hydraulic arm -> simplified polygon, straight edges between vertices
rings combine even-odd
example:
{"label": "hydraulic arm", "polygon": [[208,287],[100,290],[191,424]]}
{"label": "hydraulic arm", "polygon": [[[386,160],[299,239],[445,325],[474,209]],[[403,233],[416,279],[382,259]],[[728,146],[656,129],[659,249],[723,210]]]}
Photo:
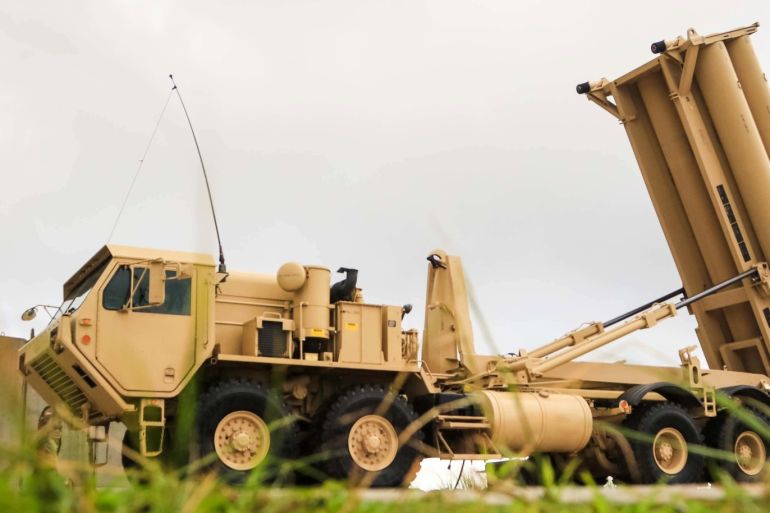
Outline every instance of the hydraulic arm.
{"label": "hydraulic arm", "polygon": [[[760,269],[767,271],[766,263],[760,265],[722,282],[689,298],[685,298],[676,303],[657,303],[643,305],[642,310],[635,309],[606,323],[595,323],[589,326],[589,332],[583,327],[582,336],[571,333],[529,353],[530,357],[551,357],[530,365],[530,374],[537,376],[595,350],[638,330],[652,327],[660,321],[675,316],[678,310],[696,303],[746,279],[755,284],[759,281]],[[672,297],[680,293],[680,289],[663,297]],[[617,325],[610,330],[604,330],[611,325]],[[517,364],[513,362],[512,367],[516,368]]]}

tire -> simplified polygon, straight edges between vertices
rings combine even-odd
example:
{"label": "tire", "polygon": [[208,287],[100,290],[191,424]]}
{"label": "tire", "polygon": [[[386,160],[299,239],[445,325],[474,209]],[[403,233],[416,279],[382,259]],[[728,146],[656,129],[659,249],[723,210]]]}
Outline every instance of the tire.
{"label": "tire", "polygon": [[[713,462],[716,467],[729,474],[737,482],[757,482],[762,479],[763,471],[767,466],[767,459],[769,451],[768,441],[738,418],[727,411],[723,411],[708,424],[706,430],[706,442],[708,446],[732,454],[732,460],[720,460]],[[766,426],[770,426],[770,421],[766,415],[751,407],[744,407],[744,412],[755,417]],[[719,472],[711,472],[712,479],[719,480]]]}
{"label": "tire", "polygon": [[296,422],[291,422],[291,414],[287,407],[273,391],[264,388],[260,383],[243,379],[219,382],[201,396],[196,423],[199,453],[204,460],[213,459],[209,467],[229,483],[241,483],[252,470],[259,469],[262,481],[270,481],[279,478],[280,465],[295,456]]}
{"label": "tire", "polygon": [[[385,412],[379,411],[387,395],[386,387],[379,385],[367,385],[349,388],[334,401],[326,415],[322,430],[322,451],[325,456],[322,466],[327,474],[333,479],[347,479],[357,485],[376,487],[395,487],[409,484],[413,478],[421,457],[418,451],[408,442],[399,447],[397,437],[406,427],[417,419],[417,415],[407,401],[402,396],[396,396]],[[411,440],[422,440],[422,432],[418,430]]]}
{"label": "tire", "polygon": [[702,445],[702,438],[699,429],[688,413],[678,404],[667,402],[656,404],[644,405],[636,409],[625,423],[628,428],[647,439],[641,440],[629,435],[630,441],[638,467],[641,483],[650,484],[664,481],[670,484],[681,484],[699,482],[703,474],[704,462],[703,457],[689,450],[689,446]]}

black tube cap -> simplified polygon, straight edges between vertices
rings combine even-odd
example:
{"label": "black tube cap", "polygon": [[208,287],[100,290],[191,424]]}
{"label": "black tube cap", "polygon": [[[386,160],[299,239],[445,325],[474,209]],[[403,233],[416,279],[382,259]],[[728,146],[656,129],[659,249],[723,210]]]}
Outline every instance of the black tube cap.
{"label": "black tube cap", "polygon": [[589,92],[590,90],[590,83],[588,82],[583,82],[585,83],[581,83],[576,86],[576,90],[578,94],[585,94]]}
{"label": "black tube cap", "polygon": [[658,41],[651,44],[651,50],[653,54],[658,54],[663,53],[666,49],[666,45],[665,40],[660,40],[662,41]]}

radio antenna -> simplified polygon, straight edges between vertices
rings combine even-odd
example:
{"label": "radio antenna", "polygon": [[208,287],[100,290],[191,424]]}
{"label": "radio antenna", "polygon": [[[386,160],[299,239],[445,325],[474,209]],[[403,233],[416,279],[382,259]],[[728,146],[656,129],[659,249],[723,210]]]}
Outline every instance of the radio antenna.
{"label": "radio antenna", "polygon": [[212,214],[219,250],[219,263],[218,272],[222,273],[226,273],[225,259],[219,230],[211,191],[204,163],[198,141],[189,115],[179,89],[175,82],[172,74],[169,75],[173,85],[172,90],[176,92],[181,104],[190,128],[200,162],[206,186]]}
{"label": "radio antenna", "polygon": [[145,149],[141,159],[140,159],[132,180],[111,230],[108,238],[107,243],[111,242],[113,236],[127,204],[129,198],[149,152],[167,108],[173,93],[173,88],[168,93],[167,97],[153,130],[151,136]]}

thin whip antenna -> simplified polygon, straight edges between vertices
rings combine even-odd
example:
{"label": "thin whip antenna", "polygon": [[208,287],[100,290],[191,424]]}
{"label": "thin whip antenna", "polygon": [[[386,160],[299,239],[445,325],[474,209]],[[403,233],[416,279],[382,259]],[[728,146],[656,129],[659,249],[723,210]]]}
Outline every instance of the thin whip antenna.
{"label": "thin whip antenna", "polygon": [[126,206],[128,200],[136,182],[157,132],[171,98],[173,91],[173,87],[169,92],[165,102],[156,123],[144,152],[140,160],[131,183],[109,235],[107,242],[111,241],[117,226]]}
{"label": "thin whip antenna", "polygon": [[172,73],[169,76],[173,84],[172,91],[176,91],[178,97],[182,106],[189,125],[199,158],[206,186],[209,200],[219,248],[219,267],[218,271],[221,273],[226,273],[226,268],[222,245],[211,191],[204,163],[197,138],[187,110],[184,102],[182,98],[178,87],[175,82]]}

